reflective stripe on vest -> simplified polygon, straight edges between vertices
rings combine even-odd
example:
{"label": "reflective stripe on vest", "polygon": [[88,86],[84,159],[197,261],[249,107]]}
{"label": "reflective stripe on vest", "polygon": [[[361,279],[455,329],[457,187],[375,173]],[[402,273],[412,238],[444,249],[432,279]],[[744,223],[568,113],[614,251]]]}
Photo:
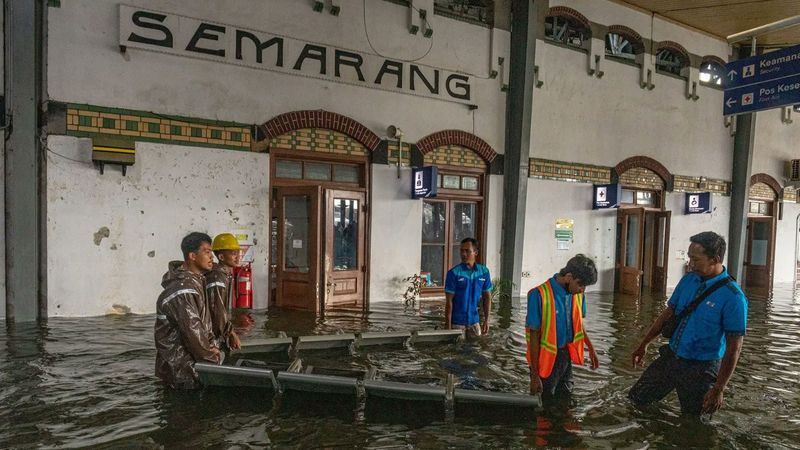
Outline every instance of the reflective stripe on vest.
{"label": "reflective stripe on vest", "polygon": [[[551,375],[556,359],[558,348],[556,329],[555,304],[551,279],[536,288],[539,292],[541,300],[541,313],[540,337],[538,363],[538,370],[540,378],[547,378]],[[571,359],[575,364],[583,365],[584,359],[584,344],[585,336],[582,321],[582,314],[583,294],[574,294],[572,298],[572,308],[573,342],[567,345]],[[526,355],[529,366],[531,361],[531,349],[528,343]],[[526,343],[530,342],[530,330],[526,328]]]}

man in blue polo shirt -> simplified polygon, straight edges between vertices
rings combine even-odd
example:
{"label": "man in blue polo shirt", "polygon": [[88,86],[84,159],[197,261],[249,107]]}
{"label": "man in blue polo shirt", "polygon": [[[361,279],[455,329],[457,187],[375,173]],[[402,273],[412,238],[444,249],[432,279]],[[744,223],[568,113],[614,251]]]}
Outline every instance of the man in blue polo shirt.
{"label": "man in blue polo shirt", "polygon": [[642,367],[649,343],[660,334],[665,325],[673,316],[678,315],[690,304],[707,290],[722,280],[718,288],[704,298],[694,310],[681,319],[667,344],[658,349],[660,356],[649,366],[629,392],[629,397],[638,407],[659,401],[675,388],[684,414],[696,415],[715,413],[723,404],[723,393],[735,369],[741,350],[747,322],[747,299],[738,284],[730,278],[722,263],[726,248],[725,239],[713,232],[704,232],[690,237],[689,264],[691,271],[682,278],[668,302],[667,307],[655,321],[632,355],[634,367]]}
{"label": "man in blue polo shirt", "polygon": [[[460,252],[462,263],[454,267],[447,272],[445,283],[445,294],[446,300],[445,315],[446,329],[465,329],[468,335],[478,336],[487,334],[489,329],[489,316],[491,305],[491,299],[490,292],[492,288],[491,276],[487,267],[477,263],[478,245],[477,240],[473,238],[466,238],[461,241]],[[478,308],[482,296],[483,300],[483,321],[481,323]]]}

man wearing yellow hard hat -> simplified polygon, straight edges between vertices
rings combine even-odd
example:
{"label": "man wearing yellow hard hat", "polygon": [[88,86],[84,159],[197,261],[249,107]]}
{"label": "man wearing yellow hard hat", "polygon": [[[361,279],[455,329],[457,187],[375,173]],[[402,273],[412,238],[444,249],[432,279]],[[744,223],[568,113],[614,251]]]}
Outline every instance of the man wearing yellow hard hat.
{"label": "man wearing yellow hard hat", "polygon": [[206,295],[211,315],[212,327],[215,338],[222,343],[226,343],[232,349],[240,349],[240,339],[234,331],[228,312],[231,303],[233,276],[233,269],[239,265],[240,259],[240,247],[238,241],[232,233],[222,233],[213,238],[212,249],[219,263],[213,263],[212,269],[204,274],[206,281]]}

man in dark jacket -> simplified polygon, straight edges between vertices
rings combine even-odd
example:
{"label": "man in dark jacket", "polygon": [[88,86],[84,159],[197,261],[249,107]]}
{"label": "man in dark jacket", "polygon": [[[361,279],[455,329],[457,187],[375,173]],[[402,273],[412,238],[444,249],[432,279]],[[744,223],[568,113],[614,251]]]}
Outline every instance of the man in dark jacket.
{"label": "man in dark jacket", "polygon": [[215,339],[221,344],[225,344],[230,348],[235,350],[240,348],[240,341],[233,328],[228,312],[232,305],[231,296],[233,291],[232,287],[233,281],[233,269],[239,265],[240,255],[240,247],[238,241],[232,233],[222,233],[215,237],[212,244],[212,249],[219,262],[214,264],[211,270],[204,274],[206,280],[205,289],[210,312],[213,332]]}
{"label": "man in dark jacket", "polygon": [[214,340],[210,317],[205,298],[205,279],[201,274],[211,269],[213,261],[211,246],[211,239],[207,234],[194,232],[186,236],[181,243],[184,261],[174,261],[169,263],[169,271],[163,276],[162,284],[164,290],[157,300],[154,336],[157,351],[155,369],[156,375],[169,386],[176,389],[191,389],[199,387],[199,378],[194,368],[194,363],[200,361],[217,364],[221,363],[221,354]]}

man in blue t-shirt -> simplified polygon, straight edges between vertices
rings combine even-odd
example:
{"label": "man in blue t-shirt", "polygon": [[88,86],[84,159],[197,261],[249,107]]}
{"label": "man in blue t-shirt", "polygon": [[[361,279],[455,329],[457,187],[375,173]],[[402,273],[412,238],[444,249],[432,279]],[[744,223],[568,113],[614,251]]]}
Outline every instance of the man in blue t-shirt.
{"label": "man in blue t-shirt", "polygon": [[747,324],[747,299],[739,286],[728,274],[722,263],[726,248],[725,239],[713,232],[703,232],[691,237],[689,249],[689,266],[691,270],[680,281],[668,302],[667,307],[655,321],[632,355],[634,367],[642,367],[649,343],[660,334],[665,325],[673,316],[680,315],[684,309],[707,290],[719,282],[719,287],[699,302],[695,310],[684,316],[679,322],[667,344],[658,349],[660,356],[649,366],[629,392],[629,398],[639,407],[658,401],[675,389],[678,395],[682,412],[689,415],[711,414],[719,409],[723,402],[723,393],[735,369],[742,346]]}
{"label": "man in blue t-shirt", "polygon": [[[492,289],[491,277],[487,267],[477,263],[478,247],[477,239],[472,238],[466,238],[461,241],[460,252],[462,263],[454,267],[447,272],[445,283],[445,294],[446,300],[445,315],[446,329],[465,329],[468,335],[478,336],[487,334],[489,329],[489,314],[491,306],[491,298],[490,293]],[[481,298],[483,298],[483,321],[481,322],[478,308]]]}

